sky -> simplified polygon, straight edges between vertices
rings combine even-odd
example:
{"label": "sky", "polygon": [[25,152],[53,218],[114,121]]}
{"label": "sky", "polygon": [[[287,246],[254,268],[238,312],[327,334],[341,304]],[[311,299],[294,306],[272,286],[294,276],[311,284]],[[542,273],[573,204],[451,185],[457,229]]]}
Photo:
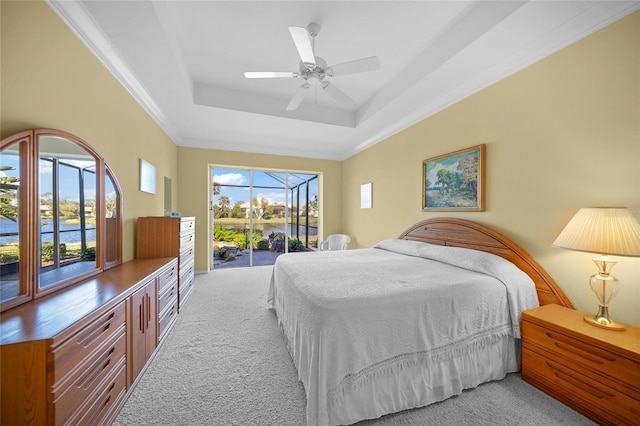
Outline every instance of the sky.
{"label": "sky", "polygon": [[[212,173],[213,177],[213,181],[223,185],[222,191],[218,196],[214,196],[214,204],[217,204],[219,196],[223,195],[229,197],[232,205],[239,201],[248,202],[250,199],[248,186],[250,185],[250,171],[246,169],[213,168]],[[259,199],[266,198],[271,204],[278,203],[285,203],[285,186],[283,182],[287,176],[286,172],[271,172],[256,170],[253,173],[253,198],[257,197]],[[313,174],[305,174],[304,173],[289,173],[288,178],[290,187],[314,176]],[[318,179],[314,179],[310,185],[310,196],[318,194]],[[224,187],[224,185],[243,185],[247,188],[240,188]]]}

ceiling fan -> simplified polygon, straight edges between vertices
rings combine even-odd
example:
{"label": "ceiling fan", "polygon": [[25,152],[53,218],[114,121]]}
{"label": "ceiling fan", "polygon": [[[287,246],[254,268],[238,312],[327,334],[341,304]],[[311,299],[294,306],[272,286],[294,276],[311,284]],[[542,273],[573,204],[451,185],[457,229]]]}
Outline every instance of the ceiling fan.
{"label": "ceiling fan", "polygon": [[302,101],[307,89],[318,86],[339,103],[347,107],[355,107],[355,101],[333,83],[329,82],[325,78],[376,70],[380,69],[380,62],[377,56],[373,56],[334,65],[328,67],[324,59],[315,55],[315,38],[320,30],[320,25],[311,22],[306,28],[293,26],[288,28],[301,59],[299,72],[244,72],[245,78],[302,78],[304,82],[289,103],[286,110],[296,110]]}

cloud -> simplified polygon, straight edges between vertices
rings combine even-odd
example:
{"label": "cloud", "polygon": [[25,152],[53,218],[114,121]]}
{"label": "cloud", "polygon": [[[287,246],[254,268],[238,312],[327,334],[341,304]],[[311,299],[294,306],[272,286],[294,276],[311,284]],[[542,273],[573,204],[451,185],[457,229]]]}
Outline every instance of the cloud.
{"label": "cloud", "polygon": [[263,198],[268,200],[271,203],[284,203],[285,201],[285,194],[284,190],[282,191],[267,193],[259,193],[253,197],[257,197],[260,201]]}
{"label": "cloud", "polygon": [[439,170],[444,169],[451,171],[457,172],[457,168],[458,162],[448,164],[446,165],[439,161],[436,165],[428,170],[427,178],[432,185],[436,185],[435,184],[438,179],[437,174]]}
{"label": "cloud", "polygon": [[241,185],[246,184],[243,175],[239,173],[228,173],[220,175],[213,175],[213,181],[222,185]]}

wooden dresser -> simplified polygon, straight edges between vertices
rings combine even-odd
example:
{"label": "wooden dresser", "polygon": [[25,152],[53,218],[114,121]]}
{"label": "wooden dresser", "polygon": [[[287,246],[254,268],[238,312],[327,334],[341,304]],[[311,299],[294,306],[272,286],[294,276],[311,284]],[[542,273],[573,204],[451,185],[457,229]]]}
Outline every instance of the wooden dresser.
{"label": "wooden dresser", "polygon": [[172,258],[130,261],[80,283],[3,312],[0,321],[1,425],[111,424],[156,352],[162,336],[175,322],[164,324],[158,313],[157,289],[175,286],[177,281],[177,260]]}
{"label": "wooden dresser", "polygon": [[524,380],[595,421],[607,425],[640,425],[640,328],[630,326],[624,331],[612,331],[595,327],[583,321],[584,313],[552,304],[523,312],[522,319],[522,376]]}
{"label": "wooden dresser", "polygon": [[171,217],[139,217],[137,223],[137,243],[136,258],[145,258],[179,257],[178,304],[178,311],[182,309],[186,301],[192,292],[194,279],[194,252],[195,230],[195,217],[189,217],[175,218]]}

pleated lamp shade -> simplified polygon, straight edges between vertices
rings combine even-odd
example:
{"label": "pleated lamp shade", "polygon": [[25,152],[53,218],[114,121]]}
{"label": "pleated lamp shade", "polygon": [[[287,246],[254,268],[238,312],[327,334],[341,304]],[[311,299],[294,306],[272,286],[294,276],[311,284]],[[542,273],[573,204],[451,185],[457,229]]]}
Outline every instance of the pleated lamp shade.
{"label": "pleated lamp shade", "polygon": [[551,246],[574,250],[595,253],[603,255],[611,255],[640,257],[640,224],[626,207],[596,207],[594,208],[581,208],[566,226]]}

